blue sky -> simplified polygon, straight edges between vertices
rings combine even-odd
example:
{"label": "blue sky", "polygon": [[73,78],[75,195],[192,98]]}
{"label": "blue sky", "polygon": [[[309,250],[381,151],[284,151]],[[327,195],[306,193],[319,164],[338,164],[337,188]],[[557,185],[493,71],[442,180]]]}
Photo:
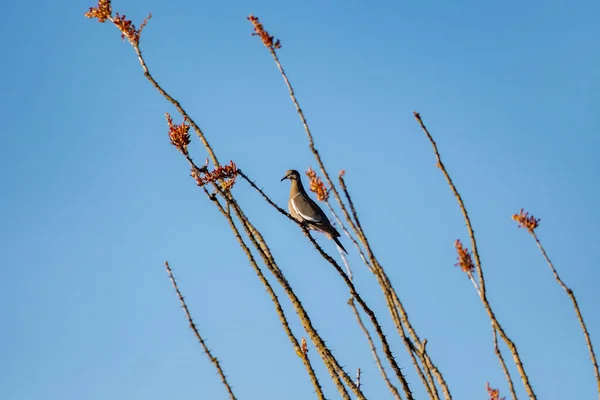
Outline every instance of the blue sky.
{"label": "blue sky", "polygon": [[[538,233],[566,283],[576,292],[593,341],[600,348],[598,225],[599,215],[600,43],[600,3],[592,1],[418,2],[213,2],[115,0],[112,8],[139,22],[151,11],[154,16],[142,36],[142,49],[157,80],[180,101],[206,133],[222,161],[233,160],[283,206],[290,186],[279,181],[286,169],[316,167],[302,127],[274,63],[244,18],[253,12],[283,44],[280,54],[329,170],[344,169],[365,228],[414,323],[458,399],[485,399],[485,381],[509,393],[493,351],[490,323],[468,279],[455,266],[454,239],[468,239],[457,204],[436,165],[429,144],[411,115],[418,110],[436,139],[445,162],[469,210],[479,242],[490,301],[507,332],[516,343],[539,399],[596,399],[594,376],[582,335],[567,297],[554,281],[532,239],[509,218],[523,207],[542,219]],[[274,308],[224,221],[188,175],[185,160],[169,145],[164,113],[175,111],[145,80],[134,53],[115,28],[82,17],[92,2],[6,2],[2,36],[0,167],[0,321],[0,398],[10,400],[227,398],[219,380],[190,331],[162,264],[169,260],[199,328],[221,363],[240,399],[312,399],[310,382],[279,324]],[[347,303],[348,290],[330,266],[317,255],[297,227],[264,204],[242,181],[233,191],[270,242],[276,258],[312,317],[316,327],[349,372],[361,367],[364,392],[370,398],[390,398]],[[425,398],[374,280],[351,251],[356,286],[378,314],[391,345],[418,398]],[[337,396],[312,346],[310,354],[330,399]],[[278,289],[296,335],[304,333],[282,291]],[[206,154],[193,136],[192,155],[202,161]],[[335,246],[319,235],[326,250],[335,253]]]}

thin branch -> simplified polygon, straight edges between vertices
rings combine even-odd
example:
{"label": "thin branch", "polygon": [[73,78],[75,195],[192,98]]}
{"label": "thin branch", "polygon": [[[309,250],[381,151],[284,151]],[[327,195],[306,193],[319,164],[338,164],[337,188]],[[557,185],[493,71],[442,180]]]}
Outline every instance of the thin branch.
{"label": "thin branch", "polygon": [[203,132],[181,105],[181,104],[165,91],[158,83],[151,74],[142,55],[141,49],[137,46],[133,46],[134,49],[144,73],[144,75],[157,90],[171,103],[172,103],[181,115],[187,118],[197,134],[203,145],[207,151],[211,160],[215,166],[220,165],[216,155]]}
{"label": "thin branch", "polygon": [[217,358],[213,356],[199,332],[192,318],[185,301],[180,291],[168,262],[165,262],[165,266],[171,281],[187,318],[190,326],[208,358],[215,367],[219,375],[224,386],[229,394],[231,400],[236,400],[236,398],[231,387]]}
{"label": "thin branch", "polygon": [[546,252],[534,230],[530,230],[530,233],[533,237],[536,243],[553,274],[557,282],[563,289],[572,301],[575,312],[581,326],[590,355],[590,357],[595,373],[598,394],[600,400],[600,373],[595,353],[590,336],[582,315],[576,298],[573,292],[564,282],[560,277],[558,273]]}
{"label": "thin branch", "polygon": [[492,326],[493,332],[494,351],[498,358],[501,364],[502,369],[505,375],[505,377],[509,385],[509,387],[513,400],[517,400],[516,391],[515,393],[514,384],[512,378],[507,367],[500,350],[498,345],[497,334],[496,329]]}
{"label": "thin branch", "polygon": [[354,302],[353,298],[349,298],[348,305],[351,307],[354,314],[360,327],[367,339],[369,343],[373,357],[380,372],[384,380],[390,391],[396,399],[401,400],[401,397],[399,393],[397,388],[392,384],[382,364],[376,349],[375,345],[371,336],[364,324],[362,320]]}
{"label": "thin branch", "polygon": [[442,172],[458,203],[466,223],[467,229],[470,237],[474,259],[479,281],[479,296],[486,310],[494,328],[496,329],[510,350],[528,395],[532,399],[536,399],[535,393],[531,385],[515,344],[507,335],[498,321],[487,298],[485,281],[473,228],[470,219],[463,201],[454,184],[441,159],[436,143],[424,124],[418,112],[414,112],[414,116],[417,121],[431,143],[437,162],[437,166]]}

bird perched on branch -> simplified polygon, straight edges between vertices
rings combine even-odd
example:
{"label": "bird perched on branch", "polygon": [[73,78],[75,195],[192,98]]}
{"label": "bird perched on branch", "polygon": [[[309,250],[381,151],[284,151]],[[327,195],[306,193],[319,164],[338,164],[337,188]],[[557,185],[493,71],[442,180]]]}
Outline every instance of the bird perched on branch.
{"label": "bird perched on branch", "polygon": [[315,230],[324,233],[328,238],[332,240],[347,254],[347,251],[339,241],[340,233],[334,228],[324,212],[307,194],[303,186],[299,172],[295,170],[288,170],[285,175],[281,180],[289,179],[291,182],[290,196],[288,204],[288,208],[291,216],[304,225],[309,229]]}

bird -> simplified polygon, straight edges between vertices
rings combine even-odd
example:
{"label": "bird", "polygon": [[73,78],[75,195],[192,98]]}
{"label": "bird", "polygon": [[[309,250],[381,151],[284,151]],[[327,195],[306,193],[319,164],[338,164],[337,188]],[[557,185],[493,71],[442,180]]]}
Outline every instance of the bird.
{"label": "bird", "polygon": [[289,212],[293,218],[304,225],[309,229],[315,230],[324,233],[328,238],[332,240],[347,254],[348,253],[339,240],[340,234],[332,225],[327,216],[314,200],[309,197],[303,186],[299,172],[293,169],[287,171],[281,181],[288,179],[291,181],[290,195],[288,203]]}

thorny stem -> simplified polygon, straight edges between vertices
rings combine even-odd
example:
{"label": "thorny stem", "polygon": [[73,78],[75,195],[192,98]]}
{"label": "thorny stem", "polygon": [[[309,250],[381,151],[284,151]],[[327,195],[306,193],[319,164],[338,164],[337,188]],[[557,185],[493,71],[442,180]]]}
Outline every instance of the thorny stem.
{"label": "thorny stem", "polygon": [[505,375],[507,381],[509,385],[509,387],[513,400],[517,400],[517,398],[514,387],[514,383],[504,360],[498,345],[497,334],[496,329],[492,327],[493,331],[494,350],[501,364],[502,369]]}
{"label": "thorny stem", "polygon": [[386,384],[396,399],[401,400],[401,397],[399,393],[397,388],[392,384],[382,364],[376,349],[375,345],[371,336],[364,324],[354,302],[353,298],[349,298],[348,304],[351,308],[357,320],[357,322],[367,339],[369,343],[373,357],[380,372]]}
{"label": "thorny stem", "polygon": [[600,373],[595,353],[590,336],[585,323],[575,296],[572,290],[568,287],[566,285],[559,275],[541,243],[536,233],[530,229],[530,233],[533,237],[536,243],[553,274],[557,282],[567,294],[571,300],[576,314],[582,329],[590,355],[596,378],[598,395],[600,400]]}
{"label": "thorny stem", "polygon": [[183,296],[180,291],[168,262],[165,262],[165,266],[169,276],[189,323],[190,327],[201,345],[205,353],[211,362],[215,367],[229,395],[231,400],[236,400],[236,398],[231,387],[217,358],[213,356],[199,332],[191,316]]}
{"label": "thorny stem", "polygon": [[310,234],[307,228],[294,219],[291,215],[276,204],[252,181],[238,168],[238,174],[252,186],[267,202],[281,213],[300,226],[313,245],[319,252],[336,270],[345,282],[349,289],[351,294],[369,317],[382,343],[383,349],[386,356],[403,387],[408,399],[413,399],[411,390],[395,359],[391,352],[388,342],[375,315],[355,289],[354,285],[342,268],[332,257],[325,252]]}
{"label": "thorny stem", "polygon": [[[421,359],[423,363],[427,363],[424,369],[427,375],[427,381],[432,389],[433,394],[435,399],[440,399],[438,391],[434,381],[433,380],[433,375],[435,375],[437,380],[439,381],[446,398],[450,398],[449,392],[445,382],[442,377],[440,372],[432,363],[426,351],[427,339],[424,339],[421,344],[421,348],[418,352]],[[412,344],[409,339],[405,340]]]}
{"label": "thorny stem", "polygon": [[437,162],[437,166],[442,172],[458,203],[466,223],[467,229],[470,237],[473,255],[478,276],[480,292],[479,296],[485,308],[492,323],[492,327],[496,329],[507,345],[512,354],[513,358],[523,382],[525,388],[530,399],[536,399],[535,393],[531,385],[515,344],[507,335],[498,321],[487,298],[485,283],[484,277],[473,228],[463,201],[443,163],[439,154],[436,143],[424,124],[418,112],[414,112],[414,116],[417,121],[431,143]]}
{"label": "thorny stem", "polygon": [[[355,304],[353,296],[348,299],[348,304],[351,308],[357,320],[359,326],[367,339],[377,366],[383,378],[391,393],[399,400],[401,400],[401,398],[397,388],[392,384],[385,370],[377,353],[375,345],[371,336],[364,324]],[[353,237],[348,232],[345,226],[341,222],[335,213],[329,202],[326,202],[331,212],[334,216],[345,233],[357,244]],[[340,253],[343,262],[348,272],[348,276],[351,281],[353,280],[350,266],[345,256],[341,250]],[[421,375],[424,384],[427,385],[427,382],[423,379],[423,375]],[[413,362],[415,362],[414,356],[412,356]],[[358,376],[360,376],[360,368],[359,371]],[[408,354],[412,354],[412,352]]]}
{"label": "thorny stem", "polygon": [[160,93],[164,97],[171,103],[173,104],[180,114],[188,119],[208,153],[211,160],[215,166],[220,165],[217,156],[208,142],[203,132],[200,128],[190,116],[183,108],[179,102],[168,94],[158,83],[151,74],[146,64],[139,46],[133,46],[134,49],[144,73],[144,75],[150,82]]}

